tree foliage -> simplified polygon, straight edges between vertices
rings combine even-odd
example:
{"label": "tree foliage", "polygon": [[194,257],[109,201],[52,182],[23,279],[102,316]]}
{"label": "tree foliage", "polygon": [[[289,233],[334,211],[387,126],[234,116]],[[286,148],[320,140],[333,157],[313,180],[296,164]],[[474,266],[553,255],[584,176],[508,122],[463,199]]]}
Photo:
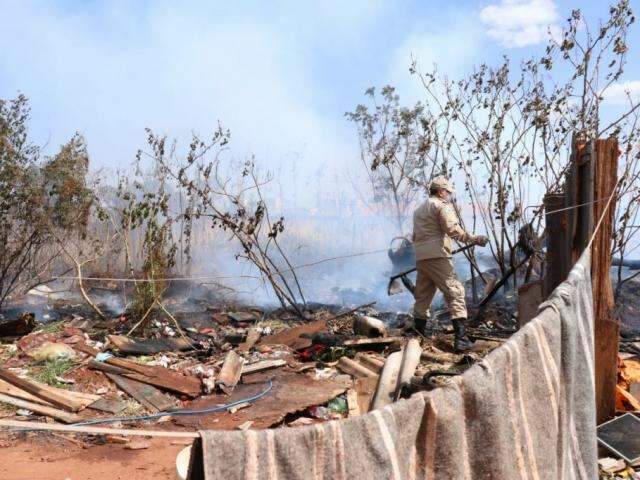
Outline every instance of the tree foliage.
{"label": "tree foliage", "polygon": [[80,233],[86,226],[93,199],[91,189],[87,188],[88,157],[83,137],[75,135],[55,156],[41,160],[39,148],[29,140],[28,125],[30,111],[27,98],[21,95],[12,100],[0,100],[0,305],[4,303],[10,295],[25,291],[49,279],[61,248],[55,246],[56,231],[69,235]]}

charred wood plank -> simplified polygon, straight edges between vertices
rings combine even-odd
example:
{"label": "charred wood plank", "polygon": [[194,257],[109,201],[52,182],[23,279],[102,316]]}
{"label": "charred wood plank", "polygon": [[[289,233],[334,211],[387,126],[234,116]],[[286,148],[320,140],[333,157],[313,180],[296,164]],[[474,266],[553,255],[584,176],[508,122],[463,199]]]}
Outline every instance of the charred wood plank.
{"label": "charred wood plank", "polygon": [[186,338],[147,339],[131,339],[123,335],[108,335],[107,338],[109,341],[119,352],[127,354],[143,354],[148,355],[168,351],[182,351],[192,348],[192,342]]}
{"label": "charred wood plank", "polygon": [[164,411],[174,406],[174,401],[152,386],[112,373],[104,374],[115,383],[118,387],[152,412]]}
{"label": "charred wood plank", "polygon": [[[132,361],[114,357],[110,357],[103,362],[131,372],[122,375],[135,380],[175,393],[188,396],[194,398],[201,394],[202,390],[202,386],[200,380],[195,377],[184,375],[178,372],[162,367],[156,366],[142,365]],[[85,344],[79,343],[73,346],[78,350],[92,356],[100,352]]]}

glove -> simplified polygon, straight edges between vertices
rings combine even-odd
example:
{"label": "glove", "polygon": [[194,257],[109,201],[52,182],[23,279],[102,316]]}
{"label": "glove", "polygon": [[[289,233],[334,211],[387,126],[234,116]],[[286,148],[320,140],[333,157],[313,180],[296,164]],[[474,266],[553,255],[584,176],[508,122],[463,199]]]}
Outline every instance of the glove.
{"label": "glove", "polygon": [[488,237],[482,235],[478,235],[474,237],[473,242],[475,244],[484,247],[489,241]]}

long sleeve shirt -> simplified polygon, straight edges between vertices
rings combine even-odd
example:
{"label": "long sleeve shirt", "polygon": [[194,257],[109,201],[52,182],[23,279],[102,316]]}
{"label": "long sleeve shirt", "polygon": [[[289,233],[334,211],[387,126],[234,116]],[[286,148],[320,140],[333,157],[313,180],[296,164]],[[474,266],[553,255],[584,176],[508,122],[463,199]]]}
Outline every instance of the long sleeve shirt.
{"label": "long sleeve shirt", "polygon": [[451,239],[455,240],[461,243],[470,243],[476,238],[464,230],[460,225],[459,219],[451,203],[442,200],[436,197],[429,197],[414,213],[414,219],[413,237],[416,255],[416,260],[444,257],[451,257],[452,252]]}

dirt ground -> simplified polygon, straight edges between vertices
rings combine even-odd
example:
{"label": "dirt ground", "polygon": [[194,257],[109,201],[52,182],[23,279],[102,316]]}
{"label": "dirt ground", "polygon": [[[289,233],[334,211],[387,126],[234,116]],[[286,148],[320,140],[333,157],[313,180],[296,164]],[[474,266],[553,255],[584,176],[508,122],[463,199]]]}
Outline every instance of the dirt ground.
{"label": "dirt ground", "polygon": [[175,462],[178,452],[185,447],[187,440],[166,438],[139,439],[149,443],[150,447],[142,450],[127,450],[120,444],[88,445],[86,449],[61,437],[54,437],[46,433],[37,433],[24,438],[9,437],[3,434],[0,438],[0,479],[5,480],[146,480],[177,480]]}

